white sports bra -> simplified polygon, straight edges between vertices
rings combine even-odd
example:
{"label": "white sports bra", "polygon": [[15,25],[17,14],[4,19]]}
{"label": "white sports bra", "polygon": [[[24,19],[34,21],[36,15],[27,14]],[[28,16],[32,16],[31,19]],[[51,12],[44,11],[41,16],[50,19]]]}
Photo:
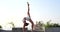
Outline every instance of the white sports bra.
{"label": "white sports bra", "polygon": [[29,21],[30,19],[29,15],[27,18],[26,16],[26,20]]}

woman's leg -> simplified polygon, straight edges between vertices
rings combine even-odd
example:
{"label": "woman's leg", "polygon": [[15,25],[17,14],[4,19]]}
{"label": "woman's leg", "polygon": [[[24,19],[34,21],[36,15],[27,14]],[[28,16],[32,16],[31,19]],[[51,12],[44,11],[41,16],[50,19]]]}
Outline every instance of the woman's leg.
{"label": "woman's leg", "polygon": [[33,30],[34,24],[32,20],[30,18],[30,23],[32,24],[31,28],[32,26],[32,32],[33,32]]}

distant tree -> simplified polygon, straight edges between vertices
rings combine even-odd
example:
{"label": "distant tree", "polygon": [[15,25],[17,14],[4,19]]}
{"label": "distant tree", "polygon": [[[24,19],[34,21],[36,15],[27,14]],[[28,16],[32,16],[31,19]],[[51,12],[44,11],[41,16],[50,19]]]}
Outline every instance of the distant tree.
{"label": "distant tree", "polygon": [[45,26],[45,28],[56,27],[60,27],[60,25],[56,23],[50,23],[50,22],[49,20]]}
{"label": "distant tree", "polygon": [[49,20],[45,26],[47,28],[53,26],[49,23],[51,22]]}
{"label": "distant tree", "polygon": [[36,20],[36,24],[34,29],[36,30],[43,31],[43,25],[45,24],[41,23],[41,21],[37,22],[39,21],[37,21]]}
{"label": "distant tree", "polygon": [[14,27],[12,28],[15,28],[15,26],[13,22],[8,23],[10,24]]}
{"label": "distant tree", "polygon": [[56,27],[60,27],[60,25],[55,23],[51,26]]}
{"label": "distant tree", "polygon": [[0,24],[0,29],[2,29],[2,26]]}

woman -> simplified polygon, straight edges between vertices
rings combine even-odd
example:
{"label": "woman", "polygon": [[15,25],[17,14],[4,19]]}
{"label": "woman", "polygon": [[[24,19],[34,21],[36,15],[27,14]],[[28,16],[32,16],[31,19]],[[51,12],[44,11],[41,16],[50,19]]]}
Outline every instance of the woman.
{"label": "woman", "polygon": [[24,19],[23,23],[24,21],[23,32],[25,31],[25,26],[28,26],[28,23],[26,23],[26,20],[30,22],[32,25],[32,32],[33,32],[33,28],[34,24],[31,18],[29,11],[30,11],[29,7],[29,3],[27,1],[28,7],[28,12],[27,13],[28,17],[24,17],[23,21]]}

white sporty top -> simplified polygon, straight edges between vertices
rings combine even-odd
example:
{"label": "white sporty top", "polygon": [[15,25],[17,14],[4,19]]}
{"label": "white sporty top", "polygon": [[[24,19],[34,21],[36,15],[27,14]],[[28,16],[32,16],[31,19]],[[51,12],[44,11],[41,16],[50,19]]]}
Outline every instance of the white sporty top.
{"label": "white sporty top", "polygon": [[30,18],[29,16],[27,17],[23,17],[27,19],[26,20],[24,19],[23,18],[23,22],[27,20],[28,22]]}
{"label": "white sporty top", "polygon": [[28,17],[30,16],[26,17],[26,20],[29,21],[30,17]]}

